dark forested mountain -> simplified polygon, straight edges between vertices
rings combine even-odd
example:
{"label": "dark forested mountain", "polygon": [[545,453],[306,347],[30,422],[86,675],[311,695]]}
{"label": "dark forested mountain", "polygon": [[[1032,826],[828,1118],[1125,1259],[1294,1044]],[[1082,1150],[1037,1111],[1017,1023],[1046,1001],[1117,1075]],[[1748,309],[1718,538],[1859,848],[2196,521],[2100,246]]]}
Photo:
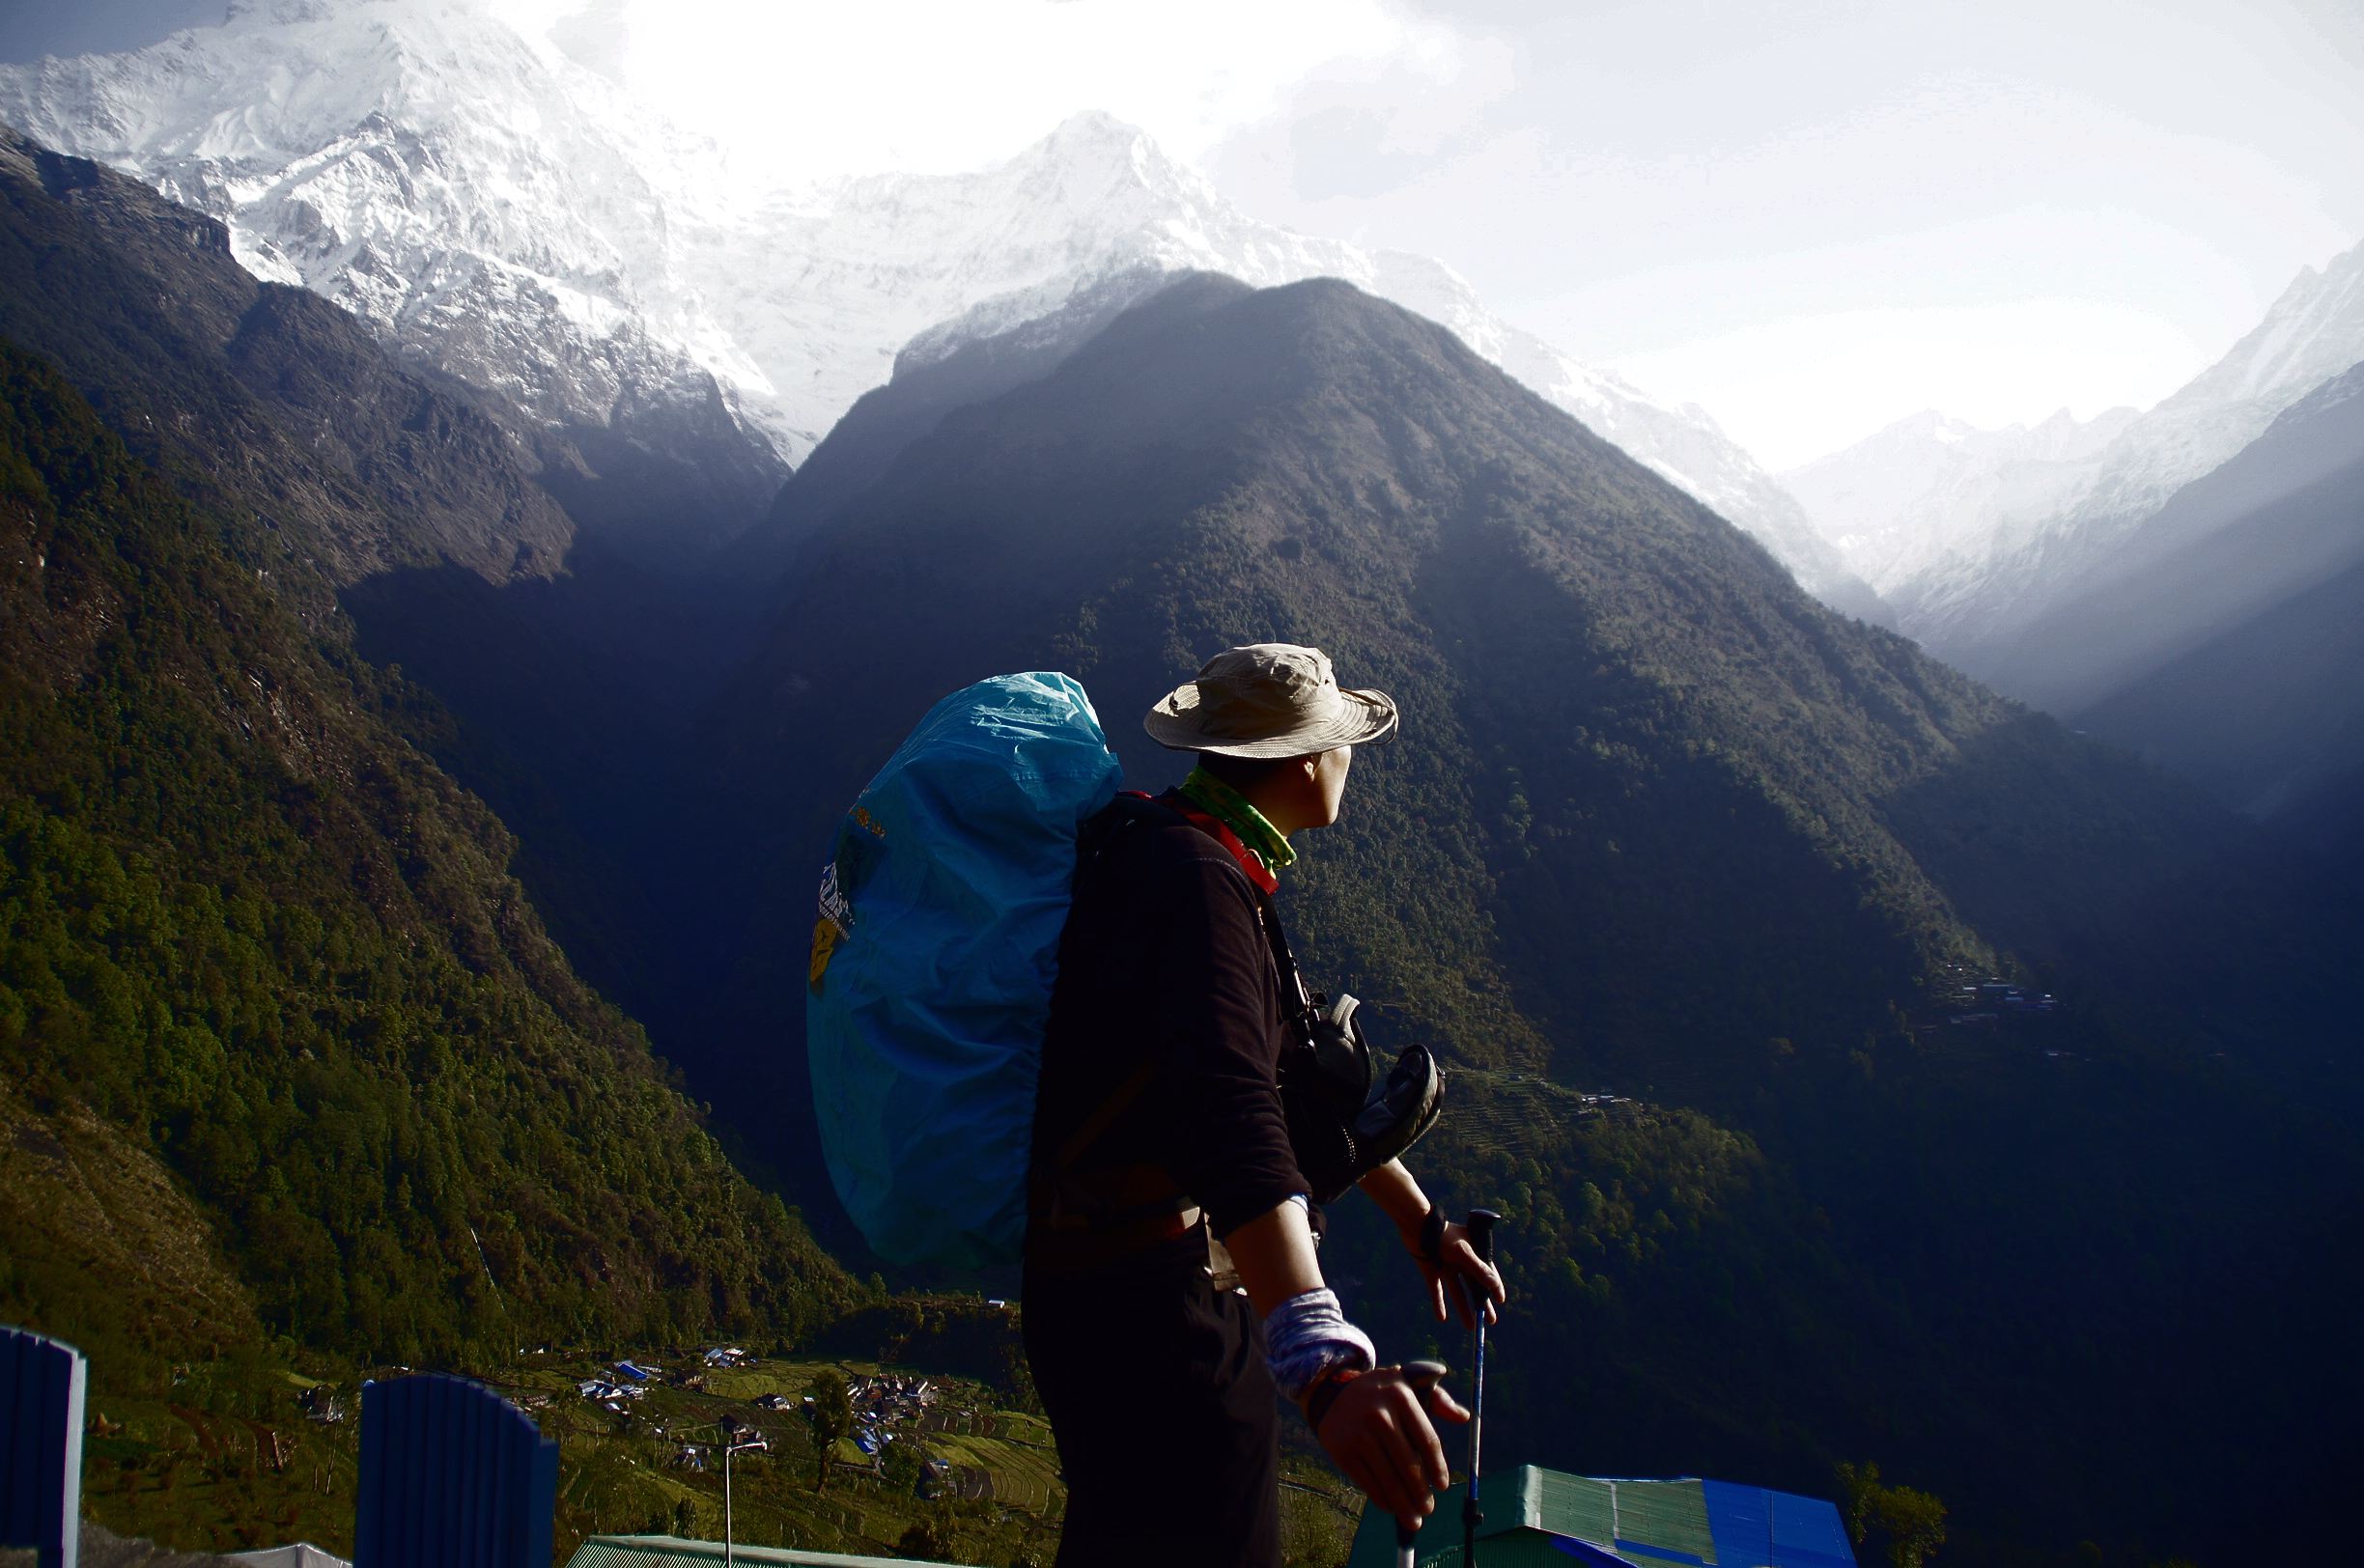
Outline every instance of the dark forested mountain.
{"label": "dark forested mountain", "polygon": [[0,128],[0,333],[50,357],[139,456],[198,503],[237,523],[224,542],[308,628],[351,642],[373,662],[410,665],[458,717],[419,739],[513,824],[532,825],[520,866],[569,950],[607,987],[628,989],[637,969],[610,906],[642,902],[605,826],[629,820],[653,790],[648,770],[669,755],[661,728],[703,653],[705,621],[608,547],[648,499],[640,468],[610,480],[569,445],[496,401],[396,361],[345,313],[301,289],[258,283],[234,261],[222,227],[98,164],[54,154]]}
{"label": "dark forested mountain", "polygon": [[299,290],[259,283],[234,261],[222,227],[99,165],[52,154],[0,127],[0,333],[58,363],[140,456],[196,500],[238,520],[256,571],[309,620],[324,626],[329,592],[391,568],[451,563],[494,582],[556,571],[576,532],[567,515],[530,477],[543,460],[527,456],[476,400],[400,369],[344,313]]}
{"label": "dark forested mountain", "polygon": [[774,578],[785,564],[777,552],[797,544],[839,504],[873,482],[911,442],[929,433],[945,414],[1041,378],[1130,307],[1174,284],[1186,275],[1145,268],[1122,272],[1077,291],[1055,312],[991,332],[962,332],[963,322],[950,323],[901,352],[891,384],[864,395],[831,429],[827,446],[798,470],[798,483],[776,497],[762,535],[774,553],[766,565]]}
{"label": "dark forested mountain", "polygon": [[[1759,1054],[1764,1033],[1852,1035],[1879,1025],[1944,964],[2043,957],[2109,882],[2127,900],[2234,846],[2239,830],[2225,814],[1795,592],[1751,542],[1414,317],[1327,283],[1269,293],[1203,277],[1133,310],[1041,379],[945,414],[868,486],[816,523],[787,492],[775,516],[808,531],[766,649],[719,709],[746,775],[805,815],[776,813],[789,842],[807,846],[903,724],[966,673],[1050,661],[1111,695],[1112,742],[1143,777],[1171,770],[1130,715],[1214,645],[1281,630],[1336,648],[1360,679],[1400,689],[1421,742],[1374,758],[1361,814],[1328,845],[1300,898],[1309,927],[1352,929],[1375,993],[1402,993],[1473,1061],[1547,1063],[1496,1025],[1512,1014],[1546,1026],[1562,1077],[1725,1067]],[[1967,831],[1955,805],[1993,779],[1983,807],[1998,830]],[[1421,891],[1348,912],[1372,877]],[[1834,989],[1820,971],[1837,952],[1858,983]],[[1517,958],[1516,997],[1484,985]]]}
{"label": "dark forested mountain", "polygon": [[[15,1143],[0,1257],[0,1317],[72,1330],[119,1389],[163,1378],[169,1363],[273,1333],[337,1354],[408,1360],[512,1353],[520,1338],[802,1332],[858,1296],[782,1206],[739,1178],[633,1025],[578,980],[509,867],[518,848],[505,826],[432,760],[454,721],[428,693],[354,656],[331,595],[405,567],[503,583],[553,572],[573,531],[496,418],[398,368],[319,300],[243,278],[212,227],[101,171],[9,140],[0,157],[0,517],[12,531],[0,576],[0,1040]],[[151,1258],[138,1278],[109,1274],[107,1259]]]}
{"label": "dark forested mountain", "polygon": [[[710,1032],[710,1050],[771,1054],[795,1029],[794,965],[828,824],[930,700],[988,671],[1057,666],[1084,680],[1135,781],[1156,786],[1182,766],[1144,742],[1137,714],[1215,647],[1263,637],[1311,640],[1404,704],[1403,741],[1357,760],[1347,821],[1313,839],[1285,894],[1313,969],[1383,1005],[1386,1033],[1441,1041],[1457,1069],[1455,1129],[1430,1155],[1460,1201],[1498,1196],[1520,1213],[1526,1365],[1502,1397],[1512,1452],[1581,1469],[1778,1471],[1806,1486],[1832,1453],[1888,1452],[1959,1495],[1966,1528],[1986,1538],[2219,1541],[2232,1519],[2169,1478],[2263,1459],[2204,1437],[2168,1451],[2138,1435],[2300,1405],[2307,1367],[2245,1340],[2238,1372],[2161,1390],[2143,1368],[2270,1303],[2319,1325],[2336,1309],[2299,1258],[2355,1211],[2357,1164],[2337,1126],[2290,1107],[2276,1083],[2337,1077],[2311,1050],[2336,966],[2310,947],[2271,1003],[2208,1007],[2207,991],[2271,962],[2275,943],[2214,920],[2275,920],[2269,892],[2233,873],[2249,842],[2231,813],[1808,599],[1757,545],[1418,318],[1331,282],[1262,292],[1205,277],[1162,292],[1025,383],[897,422],[891,386],[866,406],[866,429],[898,432],[873,478],[804,505],[793,480],[774,518],[800,534],[764,646],[714,710],[715,886],[754,919],[738,1018]],[[1997,971],[2068,994],[2068,1014],[1977,1020],[1956,987]],[[1332,1257],[1376,1300],[1395,1263],[1350,1220]],[[1588,1116],[1563,1087],[1608,1087],[1662,1106],[1626,1121]],[[2195,1156],[2179,1134],[2205,1121],[2234,1142]]]}

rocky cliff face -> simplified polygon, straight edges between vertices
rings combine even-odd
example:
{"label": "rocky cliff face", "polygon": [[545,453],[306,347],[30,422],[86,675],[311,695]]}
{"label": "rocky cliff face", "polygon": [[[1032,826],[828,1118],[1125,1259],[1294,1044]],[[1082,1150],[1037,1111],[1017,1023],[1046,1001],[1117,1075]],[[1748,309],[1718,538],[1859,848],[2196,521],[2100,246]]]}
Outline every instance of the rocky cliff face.
{"label": "rocky cliff face", "polygon": [[302,290],[259,282],[234,261],[226,230],[94,161],[56,154],[0,127],[0,335],[50,357],[104,411],[139,454],[202,501],[246,524],[248,565],[318,630],[334,614],[328,597],[367,578],[402,569],[449,566],[494,586],[557,573],[573,548],[577,529],[536,479],[580,475],[580,460],[559,442],[530,443],[515,409],[403,367],[348,316]]}

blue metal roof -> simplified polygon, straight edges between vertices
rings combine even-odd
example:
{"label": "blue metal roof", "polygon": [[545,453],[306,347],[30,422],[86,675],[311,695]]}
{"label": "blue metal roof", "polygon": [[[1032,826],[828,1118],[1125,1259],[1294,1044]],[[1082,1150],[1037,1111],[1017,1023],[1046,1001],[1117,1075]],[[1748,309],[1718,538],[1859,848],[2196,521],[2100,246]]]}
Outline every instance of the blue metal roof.
{"label": "blue metal roof", "polygon": [[[1574,1476],[1532,1466],[1485,1477],[1480,1493],[1487,1519],[1478,1533],[1505,1565],[1568,1557],[1595,1568],[1858,1568],[1834,1503],[1756,1487],[1697,1479],[1616,1479]],[[1416,1563],[1446,1568],[1459,1563],[1461,1493],[1457,1487],[1443,1493],[1416,1550]],[[1350,1568],[1385,1568],[1394,1562],[1393,1519],[1366,1506],[1349,1561]]]}

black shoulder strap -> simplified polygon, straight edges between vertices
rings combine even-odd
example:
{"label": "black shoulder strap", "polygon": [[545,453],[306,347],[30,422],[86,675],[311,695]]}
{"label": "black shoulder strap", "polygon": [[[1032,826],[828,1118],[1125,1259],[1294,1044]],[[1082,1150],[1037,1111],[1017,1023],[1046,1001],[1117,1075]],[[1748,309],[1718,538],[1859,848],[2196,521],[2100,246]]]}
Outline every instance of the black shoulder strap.
{"label": "black shoulder strap", "polygon": [[[1079,891],[1086,877],[1101,872],[1111,854],[1147,818],[1143,808],[1154,811],[1166,810],[1144,793],[1124,791],[1080,826],[1075,882]],[[1096,1143],[1154,1080],[1155,1063],[1144,1061],[1124,1078],[1091,1110],[1050,1159],[1047,1170],[1037,1180],[1060,1178]]]}
{"label": "black shoulder strap", "polygon": [[[1292,994],[1297,1008],[1296,1020],[1309,1020],[1317,1008],[1303,980],[1286,938],[1272,895],[1248,875],[1243,864],[1240,871],[1254,897],[1258,922],[1268,943],[1283,992],[1284,1007]],[[1144,802],[1171,813],[1176,820],[1187,822],[1220,843],[1236,857],[1246,854],[1233,836],[1226,843],[1227,828],[1219,827],[1213,818],[1192,806],[1176,804],[1163,798]]]}
{"label": "black shoulder strap", "polygon": [[1292,994],[1301,1018],[1314,1014],[1316,1006],[1296,964],[1273,900],[1258,889],[1257,896],[1257,911],[1259,922],[1267,938],[1284,991],[1284,1003]]}

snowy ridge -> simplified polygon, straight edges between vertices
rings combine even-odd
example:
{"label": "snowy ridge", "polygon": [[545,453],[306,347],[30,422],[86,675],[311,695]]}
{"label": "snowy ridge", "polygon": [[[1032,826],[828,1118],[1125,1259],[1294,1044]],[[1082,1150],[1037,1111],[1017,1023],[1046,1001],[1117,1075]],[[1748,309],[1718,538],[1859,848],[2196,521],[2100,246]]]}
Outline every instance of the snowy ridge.
{"label": "snowy ridge", "polygon": [[2059,492],[2046,498],[2041,485],[2016,507],[1996,509],[1978,528],[1885,586],[1908,632],[1974,674],[1989,674],[2017,632],[2053,606],[2116,579],[2146,557],[2141,528],[2178,490],[2223,464],[2262,434],[2279,414],[2321,385],[2364,359],[2364,243],[2317,271],[2304,268],[2255,328],[2215,364],[2149,412],[2131,420],[2098,452],[2071,463]]}
{"label": "snowy ridge", "polygon": [[114,164],[229,225],[239,258],[260,276],[308,287],[352,310],[386,341],[557,425],[613,426],[648,411],[720,404],[788,462],[800,462],[843,412],[890,375],[898,351],[1008,329],[1111,279],[1142,269],[1220,271],[1260,287],[1334,275],[1441,322],[1507,372],[1755,535],[1813,591],[1855,613],[1877,613],[1877,602],[1778,484],[1695,407],[1668,407],[1499,321],[1443,263],[1298,234],[1249,218],[1140,131],[1101,113],[1080,114],[1006,163],[959,176],[885,175],[806,186],[740,177],[714,145],[685,136],[640,109],[605,75],[454,0],[243,0],[220,27],[191,29],[135,53],[0,68],[0,117],[48,145]]}
{"label": "snowy ridge", "polygon": [[261,278],[308,287],[356,314],[381,337],[473,383],[502,392],[551,422],[607,425],[620,408],[700,401],[712,393],[699,368],[715,369],[726,389],[750,372],[675,277],[667,217],[685,205],[680,171],[712,162],[691,143],[622,104],[611,86],[551,49],[452,6],[402,0],[333,6],[309,0],[239,5],[222,26],[188,30],[135,54],[53,61],[0,70],[0,115],[41,142],[120,166],[173,199],[224,220],[239,261]]}
{"label": "snowy ridge", "polygon": [[1928,409],[1900,421],[1843,450],[1784,473],[1779,478],[1852,569],[1883,592],[1892,591],[1952,550],[1973,549],[2012,526],[2049,518],[2088,482],[2101,454],[2138,415],[2132,407],[2119,407],[2080,423],[2064,408],[2039,424],[1986,431]]}

